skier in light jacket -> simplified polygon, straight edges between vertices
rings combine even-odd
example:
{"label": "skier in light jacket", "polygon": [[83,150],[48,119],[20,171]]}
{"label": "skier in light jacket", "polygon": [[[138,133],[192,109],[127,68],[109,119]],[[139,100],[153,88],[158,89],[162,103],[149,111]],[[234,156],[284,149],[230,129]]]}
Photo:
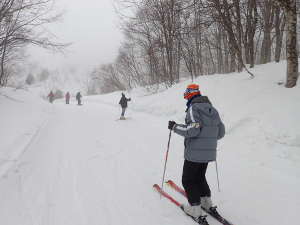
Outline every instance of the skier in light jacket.
{"label": "skier in light jacket", "polygon": [[184,158],[185,158],[182,177],[182,184],[187,194],[189,205],[183,205],[184,211],[188,214],[204,224],[208,224],[203,213],[202,207],[215,213],[217,213],[216,208],[213,204],[211,198],[211,192],[205,176],[208,164],[208,163],[216,160],[217,141],[225,136],[225,128],[223,123],[220,118],[218,111],[214,108],[209,100],[207,96],[202,96],[198,84],[192,84],[187,87],[183,97],[188,101],[186,113],[185,124],[178,124],[173,121],[169,121],[168,128],[172,130],[176,133],[184,137],[184,147],[185,145]]}

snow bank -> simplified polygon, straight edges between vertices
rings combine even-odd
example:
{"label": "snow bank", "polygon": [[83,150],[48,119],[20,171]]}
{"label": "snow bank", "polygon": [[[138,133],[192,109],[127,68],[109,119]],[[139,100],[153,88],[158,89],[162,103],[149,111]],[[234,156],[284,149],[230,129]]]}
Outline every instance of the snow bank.
{"label": "snow bank", "polygon": [[[219,143],[218,156],[222,192],[218,193],[215,187],[212,183],[213,196],[217,204],[225,214],[230,215],[229,211],[235,209],[233,220],[240,224],[259,224],[264,225],[297,223],[297,213],[300,208],[300,201],[296,196],[300,195],[299,187],[300,173],[300,122],[299,118],[300,104],[300,83],[296,88],[286,89],[283,84],[286,78],[286,66],[283,62],[279,64],[273,63],[256,67],[252,71],[255,75],[255,79],[250,79],[248,73],[240,73],[224,75],[204,76],[197,78],[195,82],[199,84],[202,94],[208,96],[212,102],[219,110],[226,127],[226,137]],[[163,126],[166,130],[168,120],[172,119],[178,122],[183,122],[185,114],[185,102],[183,95],[185,88],[191,81],[187,80],[167,90],[149,96],[141,88],[125,94],[133,99],[129,106],[128,115],[133,118],[138,115],[137,111],[155,115],[162,118]],[[174,134],[172,144],[172,157],[169,161],[169,177],[177,177],[180,172],[178,166],[182,160],[182,145]],[[103,103],[120,107],[118,104],[121,94],[118,92],[100,96],[88,97],[87,101]],[[208,177],[210,184],[215,172],[212,167],[208,172]],[[283,216],[277,216],[282,214],[282,205],[285,209]]]}
{"label": "snow bank", "polygon": [[[277,64],[273,63],[257,67],[251,71],[255,74],[255,79],[250,79],[246,72],[227,75],[219,75],[198,77],[195,82],[199,84],[202,94],[208,96],[212,102],[219,110],[223,119],[227,126],[227,134],[236,131],[240,128],[249,125],[253,127],[252,131],[262,135],[273,142],[292,147],[300,148],[300,122],[298,114],[300,107],[300,85],[292,89],[288,89],[278,83],[285,82],[285,62]],[[127,97],[131,97],[132,101],[129,105],[129,109],[136,111],[143,112],[176,120],[182,122],[184,121],[185,102],[183,95],[185,87],[192,81],[188,80],[160,93],[149,95],[141,88],[135,89],[130,93],[126,93]],[[88,101],[99,102],[117,106],[120,98],[120,91],[106,95],[89,97]]]}
{"label": "snow bank", "polygon": [[[288,89],[281,84],[286,80],[285,62],[277,64],[273,63],[256,67],[252,71],[255,75],[255,79],[250,79],[246,72],[226,75],[203,76],[197,78],[195,82],[199,84],[202,94],[208,96],[215,107],[219,109],[222,118],[226,126],[226,138],[219,144],[219,149],[224,149],[230,151],[235,148],[235,152],[231,157],[239,160],[239,157],[247,156],[251,160],[259,165],[266,166],[275,170],[279,170],[287,175],[291,173],[300,178],[300,122],[299,118],[300,104],[300,84],[296,88]],[[185,106],[186,102],[183,98],[183,94],[186,87],[191,81],[187,80],[167,90],[148,96],[142,88],[137,89],[125,94],[133,99],[129,104],[129,116],[134,117],[134,112],[137,111],[147,113],[165,118],[167,125],[167,120],[172,119],[178,122],[184,122],[185,110]],[[88,101],[110,104],[119,107],[118,103],[121,95],[119,92],[98,96],[89,97]]]}
{"label": "snow bank", "polygon": [[0,106],[1,110],[0,123],[1,124],[0,131],[1,142],[0,143],[0,177],[6,174],[6,173],[17,161],[21,154],[27,150],[27,146],[31,143],[38,134],[39,130],[44,126],[51,111],[51,106],[47,103],[30,91],[22,89],[2,88],[0,90]]}

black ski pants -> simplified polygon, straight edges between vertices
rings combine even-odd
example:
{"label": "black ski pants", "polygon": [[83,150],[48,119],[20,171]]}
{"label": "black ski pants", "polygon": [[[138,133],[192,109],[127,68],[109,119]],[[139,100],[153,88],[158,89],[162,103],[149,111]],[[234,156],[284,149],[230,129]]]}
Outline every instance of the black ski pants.
{"label": "black ski pants", "polygon": [[121,116],[124,117],[126,109],[126,106],[124,109],[122,106],[122,111]]}
{"label": "black ski pants", "polygon": [[209,163],[198,163],[185,160],[184,162],[182,180],[182,184],[187,194],[188,202],[192,205],[198,205],[202,202],[200,202],[200,197],[209,197],[211,196],[211,192],[205,176],[208,164]]}

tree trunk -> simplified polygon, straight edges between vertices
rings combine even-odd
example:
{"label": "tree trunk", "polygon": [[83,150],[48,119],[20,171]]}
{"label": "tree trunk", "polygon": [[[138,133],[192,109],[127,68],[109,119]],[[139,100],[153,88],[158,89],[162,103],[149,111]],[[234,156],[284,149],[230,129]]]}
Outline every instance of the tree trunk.
{"label": "tree trunk", "polygon": [[[239,51],[242,52],[242,35],[243,31],[241,19],[240,4],[239,0],[234,0],[233,3],[235,7],[236,15],[237,18],[236,19],[237,38],[237,42]],[[238,72],[242,72],[243,66],[241,60],[238,60],[237,69],[238,67]]]}
{"label": "tree trunk", "polygon": [[283,35],[286,22],[285,16],[282,16],[282,18],[280,18],[280,10],[279,6],[277,10],[276,8],[276,16],[275,25],[276,39],[275,56],[275,62],[279,63],[280,62],[282,49]]}
{"label": "tree trunk", "polygon": [[266,0],[265,2],[264,0],[263,6],[261,9],[263,13],[263,21],[264,21],[263,25],[263,29],[264,35],[261,50],[261,57],[260,62],[261,64],[265,64],[271,62],[272,41],[271,36],[272,29],[274,18],[274,4],[272,1],[268,0]]}
{"label": "tree trunk", "polygon": [[236,50],[231,42],[229,43],[230,49],[230,65],[229,72],[231,73],[236,72]]}
{"label": "tree trunk", "polygon": [[229,68],[229,53],[228,48],[229,50],[228,43],[227,35],[225,32],[223,35],[224,54],[224,69],[225,73],[229,73],[230,69]]}
{"label": "tree trunk", "polygon": [[297,15],[296,0],[290,0],[290,5],[286,7],[285,6],[287,21],[287,76],[286,87],[289,88],[296,86],[298,77],[298,62],[297,41]]}
{"label": "tree trunk", "polygon": [[0,78],[0,86],[4,86],[6,84],[5,73],[5,66],[4,66],[6,54],[7,45],[8,35],[8,30],[5,38],[3,42],[3,47],[1,59],[1,64],[0,69],[1,67]]}
{"label": "tree trunk", "polygon": [[216,40],[217,50],[216,48],[217,54],[217,73],[219,73],[219,74],[224,72],[223,68],[224,68],[223,58],[222,45],[222,34],[220,26],[217,30],[216,35]]}
{"label": "tree trunk", "polygon": [[257,5],[256,0],[251,0],[249,6],[249,12],[250,10],[249,16],[250,14],[249,22],[248,40],[248,53],[250,68],[253,68],[255,64],[255,41],[254,41],[256,30],[257,22],[258,18]]}

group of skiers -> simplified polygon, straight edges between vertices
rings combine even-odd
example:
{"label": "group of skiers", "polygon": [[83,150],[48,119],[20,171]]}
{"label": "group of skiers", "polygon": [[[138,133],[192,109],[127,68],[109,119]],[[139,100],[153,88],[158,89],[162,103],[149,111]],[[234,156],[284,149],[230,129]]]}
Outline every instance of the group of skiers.
{"label": "group of skiers", "polygon": [[[121,115],[120,120],[125,120],[125,113],[128,106],[128,101],[131,101],[131,98],[126,98],[124,93],[122,93],[122,96],[119,102],[120,106],[121,104],[122,111]],[[76,97],[77,103],[78,105],[82,105],[82,100],[81,102],[82,96],[80,92],[77,92]],[[50,91],[50,92],[47,97],[48,97],[50,103],[54,103],[53,102],[55,98],[55,96],[53,92],[53,91]],[[65,100],[66,104],[70,104],[70,100],[71,96],[69,92],[68,91],[65,95]]]}
{"label": "group of skiers", "polygon": [[[82,101],[81,100],[82,96],[80,92],[77,92],[76,97],[77,103],[78,105],[82,105]],[[53,102],[55,98],[55,96],[53,92],[51,90],[50,92],[47,97],[48,97],[50,103],[54,103]],[[65,100],[66,104],[70,104],[70,100],[71,96],[69,92],[68,91],[65,95]]]}
{"label": "group of skiers", "polygon": [[[209,162],[213,162],[216,161],[217,153],[217,141],[225,136],[225,127],[216,108],[212,104],[207,96],[202,95],[197,84],[189,84],[184,93],[184,97],[187,101],[185,124],[179,124],[174,121],[168,121],[168,129],[181,136],[184,137],[184,162],[182,176],[182,184],[185,190],[189,204],[182,206],[184,212],[195,219],[199,224],[208,225],[203,209],[215,215],[219,215],[216,209],[217,208],[213,203],[211,197],[211,191],[206,179],[206,173]],[[123,92],[119,103],[122,109],[120,120],[125,120],[125,112],[131,98],[127,98]],[[81,103],[81,95],[79,91],[75,97],[80,105]],[[66,95],[66,104],[69,104],[70,95],[68,91]]]}

